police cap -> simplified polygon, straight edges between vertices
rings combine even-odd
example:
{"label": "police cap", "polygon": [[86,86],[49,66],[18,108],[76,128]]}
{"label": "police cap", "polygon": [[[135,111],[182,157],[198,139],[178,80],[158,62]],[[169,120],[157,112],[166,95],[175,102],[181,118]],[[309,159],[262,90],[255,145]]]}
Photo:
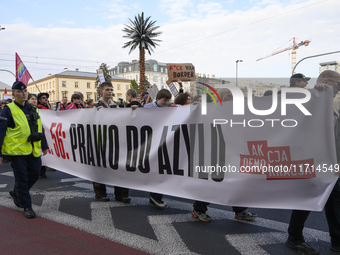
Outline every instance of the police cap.
{"label": "police cap", "polygon": [[12,89],[16,89],[23,90],[27,88],[27,87],[24,83],[20,81],[17,81],[13,83],[12,88]]}

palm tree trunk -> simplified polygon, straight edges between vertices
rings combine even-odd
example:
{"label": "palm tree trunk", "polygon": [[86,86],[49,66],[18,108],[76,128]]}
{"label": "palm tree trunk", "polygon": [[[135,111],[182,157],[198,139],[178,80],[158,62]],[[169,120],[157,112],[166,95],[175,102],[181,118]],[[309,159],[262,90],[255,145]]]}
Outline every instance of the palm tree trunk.
{"label": "palm tree trunk", "polygon": [[145,90],[145,48],[140,46],[139,47],[139,54],[140,60],[139,58],[140,70],[140,86],[139,88],[140,92],[140,96]]}

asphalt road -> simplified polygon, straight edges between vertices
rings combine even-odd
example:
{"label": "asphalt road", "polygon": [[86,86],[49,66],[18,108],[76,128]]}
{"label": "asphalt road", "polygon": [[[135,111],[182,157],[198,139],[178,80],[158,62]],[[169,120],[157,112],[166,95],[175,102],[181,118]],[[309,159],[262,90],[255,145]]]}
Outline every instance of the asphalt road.
{"label": "asphalt road", "polygon": [[[107,203],[95,201],[91,182],[57,171],[47,171],[47,179],[39,179],[31,191],[33,202],[33,208],[37,214],[37,218],[29,220],[24,218],[22,210],[15,206],[8,192],[13,188],[14,180],[12,171],[9,164],[2,164],[0,170],[0,254],[76,254],[131,254],[140,254],[144,252],[152,254],[238,254],[273,254],[277,255],[298,254],[285,246],[288,224],[291,211],[267,209],[250,208],[250,211],[257,213],[259,217],[252,222],[235,220],[230,206],[210,205],[208,213],[213,219],[211,223],[201,222],[191,216],[192,206],[193,201],[167,196],[163,199],[169,204],[167,209],[158,209],[148,204],[148,192],[130,190],[132,200],[129,205],[114,201],[113,187],[108,186],[108,194],[112,201]],[[306,223],[305,234],[306,241],[322,254],[336,254],[330,250],[330,240],[324,212],[312,212]],[[56,246],[56,240],[51,237],[63,237]],[[31,230],[26,234],[22,234],[25,229]],[[75,230],[75,234],[65,234]],[[36,250],[37,244],[41,249]],[[84,247],[81,252],[79,247]]]}

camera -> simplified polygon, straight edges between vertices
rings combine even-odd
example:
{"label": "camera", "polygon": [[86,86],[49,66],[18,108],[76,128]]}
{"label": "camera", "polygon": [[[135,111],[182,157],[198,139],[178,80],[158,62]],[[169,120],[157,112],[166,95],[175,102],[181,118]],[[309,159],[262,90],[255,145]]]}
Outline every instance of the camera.
{"label": "camera", "polygon": [[118,99],[120,102],[119,106],[120,108],[124,108],[125,106],[123,102],[124,100],[122,98],[118,98]]}

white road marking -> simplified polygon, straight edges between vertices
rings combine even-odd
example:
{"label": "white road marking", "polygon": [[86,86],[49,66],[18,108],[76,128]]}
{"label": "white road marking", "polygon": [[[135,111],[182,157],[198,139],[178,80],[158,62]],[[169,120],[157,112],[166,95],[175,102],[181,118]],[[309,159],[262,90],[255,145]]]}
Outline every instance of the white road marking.
{"label": "white road marking", "polygon": [[62,183],[67,182],[73,182],[86,181],[84,179],[80,178],[67,178],[65,179],[61,179],[61,181]]}
{"label": "white road marking", "polygon": [[14,173],[10,171],[11,172],[6,172],[0,174],[2,175],[12,177],[14,177]]}
{"label": "white road marking", "polygon": [[[42,191],[32,190],[31,194],[44,195],[42,206],[33,206],[38,216],[91,233],[96,235],[125,245],[130,247],[154,254],[197,254],[190,251],[186,244],[183,241],[173,225],[175,222],[184,222],[197,221],[191,217],[192,203],[168,199],[164,199],[171,208],[189,211],[185,214],[158,215],[149,216],[148,220],[157,238],[157,241],[152,239],[115,228],[110,209],[114,207],[127,207],[144,205],[148,205],[148,198],[138,197],[132,198],[132,202],[128,204],[112,201],[106,203],[100,202],[91,202],[91,220],[87,220],[76,216],[58,211],[61,199],[69,199],[77,197],[82,198],[93,198],[94,196],[92,183],[77,183],[72,186],[84,189],[83,191]],[[260,245],[285,243],[287,236],[288,224],[272,220],[258,218],[254,221],[241,221],[243,223],[278,231],[279,232],[264,232],[252,234],[238,234],[225,236],[227,241],[242,254],[248,255],[254,254],[258,255],[267,254]],[[306,241],[315,241],[319,240],[330,242],[329,234],[326,232],[309,228],[305,228],[304,233]],[[209,208],[209,215],[215,220],[235,220],[233,212],[213,208]],[[0,192],[0,205],[16,210],[20,210],[14,205],[12,200],[7,192]],[[108,187],[107,192],[113,194],[115,189]],[[80,178],[71,178],[62,180],[75,180],[79,181]],[[2,175],[5,175],[12,172],[8,172]]]}
{"label": "white road marking", "polygon": [[243,255],[267,255],[268,253],[259,246],[261,245],[278,244],[286,241],[287,237],[280,232],[267,232],[263,233],[247,234],[242,234],[226,235],[227,241]]}

